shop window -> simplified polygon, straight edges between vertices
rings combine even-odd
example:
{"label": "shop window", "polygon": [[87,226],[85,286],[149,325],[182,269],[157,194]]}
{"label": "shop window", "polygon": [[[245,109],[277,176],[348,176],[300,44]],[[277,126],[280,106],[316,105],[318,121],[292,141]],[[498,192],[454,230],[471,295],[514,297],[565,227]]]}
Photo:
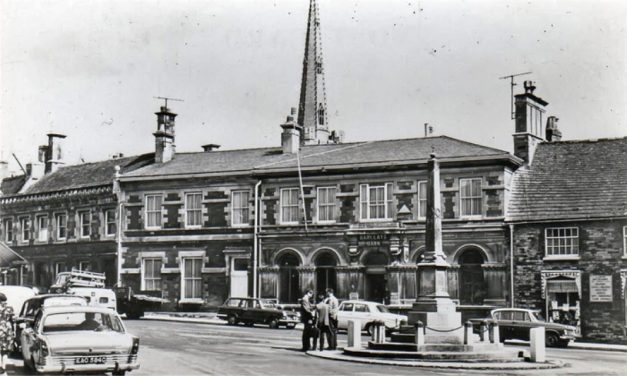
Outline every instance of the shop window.
{"label": "shop window", "polygon": [[13,220],[12,218],[8,218],[3,221],[4,238],[5,242],[10,243],[13,241]]}
{"label": "shop window", "polygon": [[336,194],[336,187],[319,187],[317,190],[317,206],[318,222],[332,222],[335,220]]}
{"label": "shop window", "polygon": [[116,234],[117,230],[116,216],[115,209],[106,209],[104,215],[105,213],[105,233],[107,236],[111,236]]}
{"label": "shop window", "polygon": [[65,213],[59,213],[55,215],[56,235],[56,240],[62,240],[66,239],[67,223],[67,217]]}
{"label": "shop window", "polygon": [[548,257],[555,256],[553,257],[568,256],[578,256],[579,252],[579,248],[578,227],[566,227],[564,228],[549,228],[545,229],[545,242],[546,256]]}
{"label": "shop window", "polygon": [[162,195],[146,195],[145,201],[146,201],[145,213],[146,223],[146,228],[151,229],[156,229],[161,228],[162,224]]}
{"label": "shop window", "polygon": [[546,280],[547,306],[547,316],[548,321],[579,327],[580,305],[580,298],[577,283],[574,279],[565,277],[559,277]]}
{"label": "shop window", "polygon": [[361,205],[360,212],[360,218],[363,220],[382,220],[391,219],[393,214],[393,183],[383,183],[381,184],[360,184],[360,201]]}
{"label": "shop window", "polygon": [[142,261],[142,276],[143,274],[142,283],[142,290],[157,291],[161,290],[161,275],[162,259],[158,258],[144,258]]}
{"label": "shop window", "polygon": [[202,226],[202,194],[198,192],[193,193],[185,193],[185,228],[198,228]]}
{"label": "shop window", "polygon": [[480,217],[482,212],[482,192],[481,188],[482,180],[481,178],[475,178],[471,179],[459,179],[460,191],[460,216],[464,218],[473,217]]}
{"label": "shop window", "polygon": [[91,213],[88,211],[83,211],[78,213],[79,217],[79,219],[80,237],[85,238],[86,238],[90,237],[91,233]]}
{"label": "shop window", "polygon": [[283,188],[280,192],[281,219],[280,222],[283,224],[293,224],[298,223],[298,188]]}
{"label": "shop window", "polygon": [[235,226],[249,225],[250,221],[249,216],[249,191],[232,191],[232,201],[231,205],[232,209],[232,225]]}
{"label": "shop window", "polygon": [[201,276],[203,260],[202,258],[184,258],[183,261],[184,266],[183,273],[183,299],[202,299],[202,274]]}

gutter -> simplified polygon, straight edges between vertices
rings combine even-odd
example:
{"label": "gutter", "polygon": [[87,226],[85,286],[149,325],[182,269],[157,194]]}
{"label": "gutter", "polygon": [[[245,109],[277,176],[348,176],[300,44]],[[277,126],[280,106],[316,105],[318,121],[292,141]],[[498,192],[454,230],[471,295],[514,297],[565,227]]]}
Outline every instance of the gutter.
{"label": "gutter", "polygon": [[515,308],[514,289],[514,224],[510,222],[509,226],[510,232],[510,304],[511,308]]}

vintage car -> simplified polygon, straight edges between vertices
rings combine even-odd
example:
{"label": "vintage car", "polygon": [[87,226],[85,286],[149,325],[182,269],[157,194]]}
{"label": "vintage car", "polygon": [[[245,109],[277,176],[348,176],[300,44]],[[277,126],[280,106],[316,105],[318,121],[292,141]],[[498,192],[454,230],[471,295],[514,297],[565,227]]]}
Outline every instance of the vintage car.
{"label": "vintage car", "polygon": [[356,300],[348,300],[341,303],[338,310],[338,329],[346,330],[348,326],[348,320],[353,319],[358,319],[361,323],[361,329],[371,334],[372,326],[373,322],[378,321],[384,321],[387,330],[392,331],[399,330],[401,325],[407,325],[407,316],[391,313],[386,306],[376,302]]}
{"label": "vintage car", "polygon": [[290,329],[294,328],[296,324],[300,322],[300,317],[298,313],[281,309],[277,304],[267,299],[245,298],[237,298],[233,297],[226,300],[224,304],[218,308],[218,317],[226,321],[231,325],[235,325],[239,323],[243,323],[248,325],[261,324],[269,325],[270,328],[276,328],[280,326],[284,326]]}
{"label": "vintage car", "polygon": [[58,306],[42,308],[37,314],[31,327],[24,323],[20,337],[23,358],[25,365],[40,373],[59,372],[66,373],[111,372],[115,375],[123,375],[128,371],[139,368],[138,358],[139,338],[127,333],[122,321],[117,313],[107,308],[83,306]]}
{"label": "vintage car", "polygon": [[499,326],[499,336],[501,341],[509,339],[530,340],[530,328],[545,327],[545,342],[546,346],[555,347],[564,347],[568,346],[569,342],[579,336],[575,327],[556,323],[545,322],[538,310],[510,308],[493,309],[487,319],[471,319],[475,333],[479,333],[481,322],[485,321],[487,323],[492,320],[495,320]]}
{"label": "vintage car", "polygon": [[[70,306],[74,305],[79,306],[87,306],[87,300],[81,296],[66,294],[45,294],[43,295],[37,295],[29,299],[24,302],[20,311],[16,313],[15,323],[16,325],[16,331],[15,335],[17,348],[19,351],[20,345],[19,340],[22,329],[22,327],[31,326],[38,312],[44,307],[61,306]],[[27,323],[21,327],[20,323]]]}

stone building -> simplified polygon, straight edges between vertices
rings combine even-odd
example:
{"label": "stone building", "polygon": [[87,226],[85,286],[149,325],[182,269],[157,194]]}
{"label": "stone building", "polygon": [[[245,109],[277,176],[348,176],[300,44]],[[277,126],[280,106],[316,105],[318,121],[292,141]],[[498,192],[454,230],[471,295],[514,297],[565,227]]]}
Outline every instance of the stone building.
{"label": "stone building", "polygon": [[40,146],[38,162],[27,165],[25,174],[3,179],[2,184],[3,193],[0,197],[0,237],[4,255],[1,266],[4,274],[3,283],[33,285],[46,289],[51,285],[57,273],[75,268],[106,273],[107,284],[112,287],[117,281],[117,244],[118,208],[113,187],[116,165],[126,172],[147,162],[144,157],[122,157],[99,162],[65,166],[62,157],[64,135],[49,134],[49,145]]}
{"label": "stone building", "polygon": [[576,325],[584,338],[592,340],[615,341],[625,339],[626,315],[625,282],[627,278],[627,138],[572,141],[560,141],[559,135],[555,138],[555,119],[550,119],[546,142],[538,143],[532,163],[515,172],[509,214],[514,236],[514,305],[543,310],[548,320]]}

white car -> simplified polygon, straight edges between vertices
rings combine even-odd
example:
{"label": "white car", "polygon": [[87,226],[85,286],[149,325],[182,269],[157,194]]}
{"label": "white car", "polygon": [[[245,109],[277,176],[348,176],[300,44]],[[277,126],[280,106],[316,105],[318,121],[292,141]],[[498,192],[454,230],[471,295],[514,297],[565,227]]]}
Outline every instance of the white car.
{"label": "white car", "polygon": [[24,326],[20,338],[22,353],[25,364],[39,373],[60,372],[64,373],[111,372],[115,375],[123,375],[128,371],[139,368],[138,358],[139,338],[127,333],[122,321],[117,313],[108,308],[83,306],[57,306],[40,309],[31,327]]}
{"label": "white car", "polygon": [[348,327],[348,320],[353,319],[358,319],[361,323],[361,329],[371,333],[372,323],[375,321],[384,321],[387,330],[393,331],[400,329],[400,325],[407,325],[407,316],[392,313],[382,304],[375,302],[355,300],[344,301],[340,304],[338,312],[338,329],[346,330]]}

